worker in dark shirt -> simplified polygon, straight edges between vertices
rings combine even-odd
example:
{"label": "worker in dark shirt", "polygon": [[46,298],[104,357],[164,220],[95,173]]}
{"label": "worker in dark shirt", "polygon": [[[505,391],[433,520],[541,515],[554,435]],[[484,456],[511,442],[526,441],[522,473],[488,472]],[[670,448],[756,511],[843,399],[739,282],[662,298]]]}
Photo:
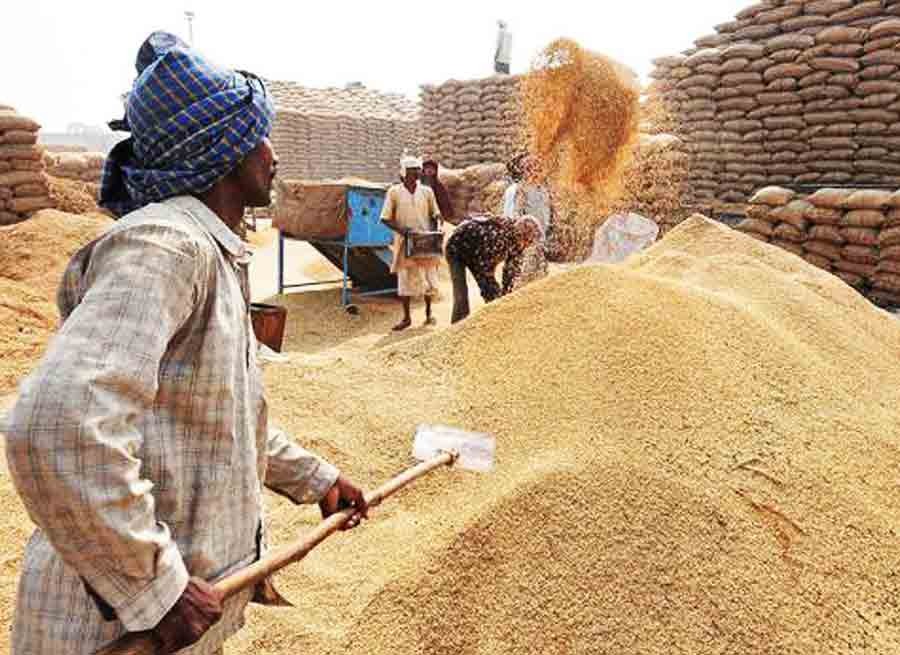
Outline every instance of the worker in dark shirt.
{"label": "worker in dark shirt", "polygon": [[[514,290],[522,268],[523,254],[528,247],[543,240],[543,232],[538,220],[530,216],[514,219],[500,217],[476,217],[460,223],[447,241],[445,252],[452,278],[454,296],[452,324],[470,315],[466,269],[473,274],[485,302],[490,302]],[[495,275],[496,268],[500,263],[504,263],[502,288],[497,282]]]}

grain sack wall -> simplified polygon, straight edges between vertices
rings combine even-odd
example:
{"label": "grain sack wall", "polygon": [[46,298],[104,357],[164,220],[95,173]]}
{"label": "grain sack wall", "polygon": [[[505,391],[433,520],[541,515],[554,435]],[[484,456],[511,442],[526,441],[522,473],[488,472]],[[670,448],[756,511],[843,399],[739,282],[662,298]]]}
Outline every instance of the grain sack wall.
{"label": "grain sack wall", "polygon": [[736,20],[716,27],[716,34],[696,40],[696,48],[679,55],[656,59],[650,92],[679,117],[691,156],[690,189],[700,207],[746,202],[755,189],[768,185],[878,185],[900,188],[900,49],[900,1],[814,0],[810,2],[773,1],[755,4],[737,15]]}
{"label": "grain sack wall", "polygon": [[399,173],[399,162],[403,152],[418,153],[421,148],[421,122],[417,103],[399,94],[384,94],[356,85],[341,89],[310,89],[289,82],[267,81],[268,88],[275,98],[277,115],[271,139],[279,157],[279,171],[283,178],[321,179],[351,177],[360,177],[376,182],[395,181]]}
{"label": "grain sack wall", "polygon": [[876,189],[823,188],[808,196],[801,196],[788,189],[777,187],[767,187],[755,193],[747,210],[748,216],[737,228],[762,241],[772,243],[805,259],[810,263],[837,276],[880,304],[900,307],[900,191],[893,193]]}
{"label": "grain sack wall", "polygon": [[20,115],[11,107],[0,104],[0,225],[17,223],[38,210],[53,207],[55,202],[50,198],[42,159],[43,151],[41,147],[36,145],[39,124],[29,118]]}
{"label": "grain sack wall", "polygon": [[421,90],[423,146],[424,155],[438,159],[443,165],[452,168],[464,168],[478,164],[507,161],[515,151],[519,134],[519,123],[518,76],[495,76],[487,79],[467,81],[451,80],[437,86],[423,86]]}

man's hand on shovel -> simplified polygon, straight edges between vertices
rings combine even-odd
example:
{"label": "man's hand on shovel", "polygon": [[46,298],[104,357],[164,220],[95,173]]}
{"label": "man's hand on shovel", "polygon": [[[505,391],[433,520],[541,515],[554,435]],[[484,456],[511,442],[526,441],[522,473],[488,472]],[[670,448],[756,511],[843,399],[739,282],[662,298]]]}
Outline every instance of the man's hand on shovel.
{"label": "man's hand on shovel", "polygon": [[223,593],[200,578],[191,578],[183,593],[176,603],[163,618],[153,631],[159,645],[159,652],[165,654],[174,653],[197,642],[209,628],[219,620],[222,614]]}
{"label": "man's hand on shovel", "polygon": [[354,508],[358,510],[340,529],[348,530],[358,526],[363,518],[368,518],[368,505],[363,491],[343,475],[339,475],[335,483],[320,501],[319,506],[324,519],[345,509]]}

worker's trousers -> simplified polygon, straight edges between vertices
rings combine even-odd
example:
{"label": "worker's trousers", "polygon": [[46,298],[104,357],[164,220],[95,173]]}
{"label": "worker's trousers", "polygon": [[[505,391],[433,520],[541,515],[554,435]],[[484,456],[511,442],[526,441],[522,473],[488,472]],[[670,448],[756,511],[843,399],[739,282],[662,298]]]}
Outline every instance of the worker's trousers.
{"label": "worker's trousers", "polygon": [[455,323],[467,317],[470,313],[468,289],[466,274],[466,267],[464,263],[458,260],[448,257],[447,260],[453,286],[453,305],[451,323]]}

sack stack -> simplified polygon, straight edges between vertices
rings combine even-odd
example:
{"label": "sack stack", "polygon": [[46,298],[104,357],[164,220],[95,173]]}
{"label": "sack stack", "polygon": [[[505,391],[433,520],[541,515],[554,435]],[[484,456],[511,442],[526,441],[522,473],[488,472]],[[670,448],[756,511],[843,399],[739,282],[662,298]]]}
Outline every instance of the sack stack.
{"label": "sack stack", "polygon": [[807,196],[799,196],[793,191],[777,187],[766,187],[755,194],[748,209],[748,218],[739,225],[738,229],[762,241],[771,243],[802,257],[812,264],[836,275],[879,304],[900,306],[900,192],[845,188],[823,188]]}
{"label": "sack stack", "polygon": [[31,119],[20,115],[11,107],[0,104],[0,226],[19,222],[39,210],[53,207],[54,203],[49,195],[42,157],[44,151],[37,145],[37,135],[40,125]]}
{"label": "sack stack", "polygon": [[479,164],[507,161],[516,153],[520,131],[519,78],[514,76],[495,76],[481,80],[461,81],[451,80],[437,86],[423,85],[421,92],[423,142],[423,153],[438,160],[441,164],[451,168],[465,168]]}
{"label": "sack stack", "polygon": [[650,93],[679,118],[691,155],[690,185],[695,199],[702,203],[745,203],[754,190],[767,185],[884,185],[893,188],[900,186],[900,161],[893,156],[900,139],[900,1],[813,0],[805,3],[773,0],[756,4],[739,14],[736,21],[717,26],[717,34],[696,40],[697,47],[675,56],[656,59]]}
{"label": "sack stack", "polygon": [[394,182],[399,174],[399,163],[404,151],[418,154],[421,149],[419,110],[416,103],[398,94],[382,94],[357,85],[341,89],[311,89],[288,82],[269,81],[266,85],[276,98],[277,115],[271,138],[279,159],[279,174],[285,179],[337,179],[347,177],[363,178],[376,182]]}
{"label": "sack stack", "polygon": [[44,156],[47,173],[53,177],[95,184],[100,183],[104,166],[105,154],[97,152],[85,152],[59,151],[57,152],[46,152]]}
{"label": "sack stack", "polygon": [[502,211],[502,196],[509,183],[505,164],[480,164],[462,169],[452,169],[440,168],[439,178],[446,188],[453,206],[456,222],[460,221],[470,216],[486,213],[499,215]]}

